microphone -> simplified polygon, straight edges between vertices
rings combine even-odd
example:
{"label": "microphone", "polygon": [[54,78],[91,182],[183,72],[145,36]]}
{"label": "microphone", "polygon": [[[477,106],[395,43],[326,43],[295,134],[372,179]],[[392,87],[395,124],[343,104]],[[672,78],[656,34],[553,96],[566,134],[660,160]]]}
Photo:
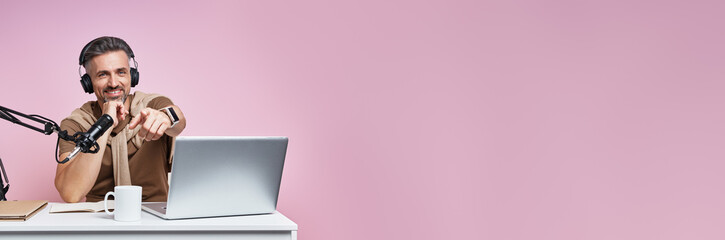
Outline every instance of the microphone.
{"label": "microphone", "polygon": [[[97,153],[99,149],[98,143],[95,141],[99,138],[113,125],[113,120],[111,116],[107,114],[103,114],[89,129],[86,133],[79,132],[73,135],[76,146],[72,152],[62,161],[59,163],[64,163],[75,157],[79,152],[90,153]],[[96,147],[92,150],[91,149],[92,147]]]}

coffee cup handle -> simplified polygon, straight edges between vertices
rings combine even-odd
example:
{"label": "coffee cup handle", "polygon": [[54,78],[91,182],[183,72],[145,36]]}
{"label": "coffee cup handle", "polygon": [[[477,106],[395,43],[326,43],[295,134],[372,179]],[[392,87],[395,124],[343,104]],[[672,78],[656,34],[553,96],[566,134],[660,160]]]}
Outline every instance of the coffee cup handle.
{"label": "coffee cup handle", "polygon": [[105,212],[109,215],[113,215],[113,212],[110,212],[108,208],[108,198],[110,195],[114,195],[115,197],[114,192],[110,191],[112,192],[109,192],[105,195],[104,200],[104,208]]}

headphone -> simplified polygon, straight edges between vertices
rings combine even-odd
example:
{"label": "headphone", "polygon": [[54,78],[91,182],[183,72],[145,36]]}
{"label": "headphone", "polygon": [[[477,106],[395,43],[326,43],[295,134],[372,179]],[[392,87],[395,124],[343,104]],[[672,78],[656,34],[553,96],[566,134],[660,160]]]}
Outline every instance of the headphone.
{"label": "headphone", "polygon": [[[131,49],[123,40],[119,39],[124,44],[128,47],[129,52],[130,52],[128,57],[132,59],[134,63],[134,67],[130,68],[131,80],[131,87],[135,87],[139,81],[139,73],[137,69],[138,68],[133,51]],[[91,94],[94,92],[90,75],[86,73],[81,76],[80,82],[85,92]],[[84,56],[93,43],[95,43],[99,38],[98,38],[85,45],[80,55],[79,60],[79,75],[80,73],[80,69],[84,64],[86,60]]]}

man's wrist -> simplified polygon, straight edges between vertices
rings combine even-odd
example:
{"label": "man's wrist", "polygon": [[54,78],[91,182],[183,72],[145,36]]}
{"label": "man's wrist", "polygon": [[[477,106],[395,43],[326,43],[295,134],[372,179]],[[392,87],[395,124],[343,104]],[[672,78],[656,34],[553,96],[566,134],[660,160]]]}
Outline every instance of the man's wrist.
{"label": "man's wrist", "polygon": [[173,128],[179,122],[179,118],[174,109],[172,108],[174,107],[165,107],[167,108],[162,108],[160,111],[164,112],[167,116],[169,119],[171,124],[169,127],[169,128]]}

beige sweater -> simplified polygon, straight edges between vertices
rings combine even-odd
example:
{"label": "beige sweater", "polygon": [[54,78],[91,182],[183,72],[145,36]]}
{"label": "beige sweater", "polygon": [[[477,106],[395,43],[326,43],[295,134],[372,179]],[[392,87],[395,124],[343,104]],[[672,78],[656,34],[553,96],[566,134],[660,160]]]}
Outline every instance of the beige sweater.
{"label": "beige sweater", "polygon": [[[126,125],[123,130],[114,137],[109,137],[108,142],[111,146],[113,161],[113,172],[116,185],[131,185],[131,181],[128,160],[128,155],[127,144],[129,139],[139,149],[143,143],[143,139],[137,135],[141,127],[139,126],[132,130]],[[85,129],[89,129],[97,120],[94,116],[91,106],[92,102],[88,102],[79,108],[74,110],[68,118],[78,123]],[[147,94],[136,90],[131,105],[130,117],[134,118],[140,114],[140,111],[144,109],[152,99],[161,96],[157,94]],[[173,154],[174,144],[172,144],[171,153]],[[169,163],[173,159],[169,157]]]}

